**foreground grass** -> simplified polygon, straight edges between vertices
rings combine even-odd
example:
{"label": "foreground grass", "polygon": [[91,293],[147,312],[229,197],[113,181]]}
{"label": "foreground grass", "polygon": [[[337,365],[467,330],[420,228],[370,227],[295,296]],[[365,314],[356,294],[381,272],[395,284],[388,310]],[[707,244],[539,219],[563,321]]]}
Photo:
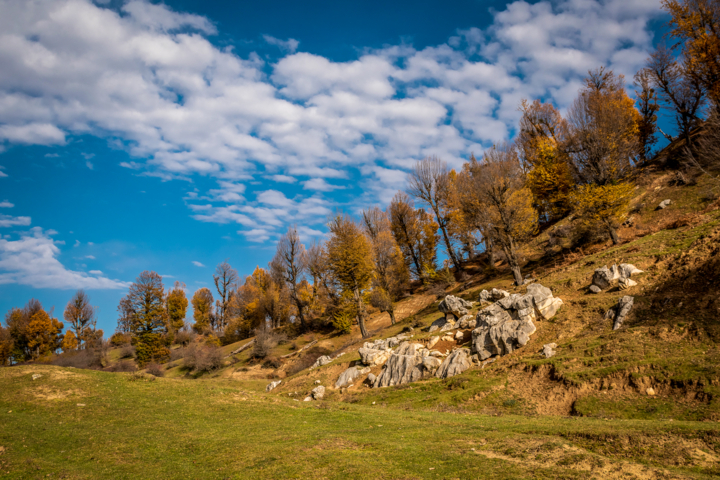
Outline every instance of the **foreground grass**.
{"label": "foreground grass", "polygon": [[[489,416],[388,408],[378,405],[350,405],[338,402],[302,403],[276,396],[256,393],[235,382],[216,379],[195,381],[164,379],[151,380],[147,377],[41,366],[0,368],[0,455],[0,475],[4,478],[508,478],[708,478],[719,474],[720,430],[715,422],[615,421],[551,417]],[[43,375],[33,381],[32,374]]]}

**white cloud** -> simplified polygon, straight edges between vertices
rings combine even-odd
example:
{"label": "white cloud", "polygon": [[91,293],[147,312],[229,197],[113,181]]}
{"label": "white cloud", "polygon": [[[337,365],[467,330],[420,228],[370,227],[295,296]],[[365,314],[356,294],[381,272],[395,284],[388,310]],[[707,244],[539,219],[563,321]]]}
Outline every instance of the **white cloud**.
{"label": "white cloud", "polygon": [[92,255],[87,255],[83,258],[88,259],[94,260],[97,258]]}
{"label": "white cloud", "polygon": [[279,47],[284,52],[294,53],[297,49],[299,45],[299,41],[290,37],[288,40],[282,40],[269,35],[263,35],[263,39],[264,39],[266,43]]}
{"label": "white cloud", "polygon": [[198,261],[192,261],[192,264],[198,267],[205,267],[205,265]]}
{"label": "white cloud", "polygon": [[103,273],[102,271],[98,270],[89,270],[91,271],[87,272],[93,275],[102,275]]}
{"label": "white cloud", "polygon": [[31,224],[31,217],[23,216],[14,217],[9,215],[0,214],[0,227],[21,226],[27,226]]}
{"label": "white cloud", "polygon": [[78,240],[76,240],[73,246],[76,247],[80,246],[81,242]]}
{"label": "white cloud", "polygon": [[129,283],[102,277],[100,273],[91,273],[96,276],[92,277],[83,272],[68,270],[57,258],[60,253],[59,249],[48,233],[43,231],[40,227],[34,227],[28,232],[23,233],[18,240],[0,239],[0,284],[9,284],[13,283],[40,288],[65,289],[118,289],[127,287]]}
{"label": "white cloud", "polygon": [[93,163],[88,160],[87,162],[86,160],[86,167],[91,170],[94,170],[94,166]]}
{"label": "white cloud", "polygon": [[6,200],[1,202],[0,203],[0,208],[13,208],[14,206],[15,205]]}
{"label": "white cloud", "polygon": [[[658,0],[564,0],[529,3],[517,0],[496,13],[490,26],[459,31],[447,43],[418,50],[407,44],[365,51],[357,60],[337,63],[318,55],[296,51],[298,42],[266,36],[264,40],[288,53],[270,66],[254,54],[242,59],[229,50],[216,47],[204,36],[217,34],[215,26],[205,17],[172,11],[167,5],[135,0],[123,4],[121,14],[86,0],[0,0],[0,147],[6,144],[64,144],[67,136],[88,134],[122,139],[134,159],[120,165],[161,179],[188,178],[197,174],[213,178],[219,187],[185,197],[201,204],[189,204],[193,218],[203,222],[236,223],[272,236],[300,218],[317,223],[335,205],[309,191],[326,192],[335,187],[326,179],[354,179],[367,193],[351,202],[386,202],[403,183],[402,174],[418,159],[435,153],[457,169],[472,151],[478,156],[489,146],[512,135],[520,113],[516,110],[522,97],[550,99],[562,109],[569,104],[588,69],[604,65],[630,77],[642,63],[653,41],[647,22],[660,14]],[[257,177],[266,177],[280,184],[302,182],[305,192],[291,194],[282,186],[251,196],[241,181],[253,181]]]}

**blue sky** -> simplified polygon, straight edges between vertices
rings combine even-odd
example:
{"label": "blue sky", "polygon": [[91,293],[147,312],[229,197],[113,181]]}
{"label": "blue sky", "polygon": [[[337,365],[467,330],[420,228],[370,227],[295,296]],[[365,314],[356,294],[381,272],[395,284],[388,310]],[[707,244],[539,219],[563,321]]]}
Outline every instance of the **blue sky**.
{"label": "blue sky", "polygon": [[198,288],[211,285],[214,266],[226,259],[244,276],[273,257],[277,236],[296,223],[305,242],[322,236],[327,215],[339,208],[351,213],[375,204],[384,208],[396,190],[404,188],[407,169],[417,160],[434,153],[458,168],[470,155],[513,136],[521,98],[543,98],[564,109],[572,101],[587,69],[605,65],[631,78],[646,58],[663,20],[657,0],[518,2],[451,1],[262,2],[106,0],[0,0],[0,309],[4,312],[35,297],[59,316],[74,289],[85,288],[99,309],[99,326],[109,333],[115,329],[117,303],[142,269],[154,270],[164,276],[166,287],[178,280],[187,284],[189,296]]}

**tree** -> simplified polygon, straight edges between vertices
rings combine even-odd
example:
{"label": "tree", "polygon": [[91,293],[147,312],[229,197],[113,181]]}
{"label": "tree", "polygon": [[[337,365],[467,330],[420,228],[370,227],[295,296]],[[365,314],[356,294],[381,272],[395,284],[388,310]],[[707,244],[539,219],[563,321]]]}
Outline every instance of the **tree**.
{"label": "tree", "polygon": [[42,305],[37,299],[30,299],[22,309],[18,308],[13,308],[5,315],[5,322],[7,326],[7,330],[12,340],[12,349],[10,355],[12,364],[31,360],[35,357],[36,350],[30,345],[33,336],[29,330],[29,325],[33,317],[40,312],[44,312]]}
{"label": "tree", "polygon": [[215,318],[218,323],[215,327],[218,329],[224,329],[227,324],[227,309],[230,298],[230,294],[233,288],[236,284],[238,280],[238,274],[230,265],[226,260],[217,266],[213,279],[220,298],[218,299]]}
{"label": "tree", "polygon": [[406,193],[398,192],[393,198],[388,208],[388,214],[392,234],[405,259],[406,264],[417,279],[427,280],[425,272],[430,269],[434,271],[436,267],[437,225],[429,214],[422,209],[415,209],[412,201]]}
{"label": "tree", "polygon": [[8,328],[5,328],[0,325],[0,366],[4,366],[8,364],[12,358],[12,354],[14,345],[13,343],[13,339]]}
{"label": "tree", "polygon": [[523,167],[527,174],[527,185],[534,195],[536,207],[547,221],[564,216],[570,209],[568,196],[574,184],[564,147],[567,141],[567,124],[552,104],[536,100],[531,104],[523,99],[520,109],[522,113],[519,132],[517,139],[518,151]]}
{"label": "tree", "polygon": [[538,215],[532,204],[532,194],[525,184],[525,178],[515,149],[512,145],[503,144],[486,151],[482,162],[476,165],[477,190],[480,200],[485,207],[487,218],[487,232],[504,251],[511,269],[516,285],[522,285],[524,281],[521,272],[518,254],[518,245],[537,230]]}
{"label": "tree", "polygon": [[328,256],[330,267],[344,292],[351,294],[354,301],[357,306],[357,319],[363,339],[369,336],[365,325],[365,309],[362,294],[369,287],[373,274],[372,252],[370,244],[358,225],[347,216],[342,214],[337,214],[329,223],[330,237],[327,243]]}
{"label": "tree", "polygon": [[166,305],[170,331],[174,332],[178,332],[184,327],[188,304],[188,300],[185,293],[185,285],[178,281],[176,281],[173,289],[168,292],[166,301]]}
{"label": "tree", "polygon": [[663,8],[671,15],[670,28],[670,36],[676,40],[681,50],[684,70],[708,95],[717,114],[720,107],[720,6],[717,0],[663,0]]}
{"label": "tree", "polygon": [[641,163],[645,163],[650,159],[653,146],[658,140],[656,134],[658,130],[657,123],[657,112],[659,109],[657,93],[653,86],[651,73],[646,69],[641,69],[634,77],[634,83],[637,89],[636,95],[640,119],[638,126],[639,154],[639,159]]}
{"label": "tree", "polygon": [[452,194],[451,190],[452,184],[449,178],[449,170],[445,162],[435,156],[430,156],[418,162],[409,174],[408,190],[411,195],[427,204],[433,213],[438,226],[442,234],[447,253],[455,268],[459,271],[460,264],[454,248],[452,239],[448,231],[448,226],[452,205],[451,198]]}
{"label": "tree", "polygon": [[134,313],[132,304],[128,296],[126,296],[121,299],[117,308],[118,314],[119,314],[117,327],[116,330],[118,333],[129,334],[132,329],[132,318]]}
{"label": "tree", "polygon": [[620,240],[617,234],[617,227],[628,207],[634,188],[628,183],[622,182],[617,184],[601,185],[591,184],[580,186],[573,192],[572,197],[575,209],[581,222],[591,225],[599,223],[605,226],[614,244],[619,244]]}
{"label": "tree", "polygon": [[65,334],[62,341],[61,346],[62,350],[66,353],[72,351],[78,350],[78,341],[75,335],[72,330],[68,329]]}
{"label": "tree", "polygon": [[127,306],[130,312],[130,329],[136,349],[136,356],[139,364],[143,366],[152,361],[157,361],[169,355],[164,336],[168,330],[168,320],[164,302],[165,295],[162,279],[157,273],[150,271],[143,271],[130,287],[127,297]]}
{"label": "tree", "polygon": [[48,357],[60,347],[62,342],[62,337],[61,332],[64,325],[56,319],[51,317],[46,311],[41,309],[31,316],[27,328],[26,333],[28,340],[28,346],[31,352],[31,359],[36,360]]}
{"label": "tree", "polygon": [[314,240],[310,246],[306,251],[306,257],[305,255],[307,269],[312,278],[313,289],[312,302],[315,306],[320,296],[320,292],[326,294],[332,304],[337,301],[337,295],[333,283],[332,273],[329,267],[329,263],[325,247],[320,243]]}
{"label": "tree", "polygon": [[483,186],[483,180],[481,177],[481,167],[475,156],[471,155],[469,162],[465,163],[462,170],[458,175],[456,182],[457,193],[456,200],[458,204],[458,208],[462,215],[462,221],[468,231],[477,231],[481,238],[482,243],[484,243],[487,255],[489,268],[494,268],[493,260],[494,256],[494,245],[492,237],[489,232],[489,218],[487,210],[483,202],[481,193]]}
{"label": "tree", "polygon": [[271,263],[272,269],[276,272],[279,279],[279,283],[284,283],[289,291],[291,299],[296,309],[297,316],[300,321],[301,330],[305,331],[306,327],[305,311],[311,300],[305,293],[300,284],[304,279],[304,272],[306,269],[307,259],[304,245],[301,242],[296,227],[290,227],[286,233],[279,239],[276,250],[276,254]]}
{"label": "tree", "polygon": [[77,348],[84,348],[84,344],[96,329],[96,309],[90,304],[90,300],[87,294],[82,290],[78,290],[73,296],[67,304],[63,314],[65,321],[69,323],[70,328],[73,330],[75,339],[77,343]]}
{"label": "tree", "polygon": [[604,185],[615,182],[627,174],[639,151],[638,134],[638,125],[640,121],[640,115],[634,107],[634,101],[627,96],[624,87],[624,78],[601,68],[590,72],[586,80],[586,86],[569,108],[568,113],[569,134],[570,138],[567,149],[573,172],[578,182],[584,184],[592,183]]}
{"label": "tree", "polygon": [[192,328],[197,332],[202,334],[211,332],[213,326],[215,313],[214,314],[213,303],[214,301],[212,293],[208,288],[203,287],[195,292],[191,300],[193,308],[193,317],[195,322]]}

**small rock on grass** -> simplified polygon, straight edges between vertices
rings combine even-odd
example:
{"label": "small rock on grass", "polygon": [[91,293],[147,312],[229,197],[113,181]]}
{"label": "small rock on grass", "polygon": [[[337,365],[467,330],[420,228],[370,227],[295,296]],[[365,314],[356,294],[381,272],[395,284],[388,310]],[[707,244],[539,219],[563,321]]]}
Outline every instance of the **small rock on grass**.
{"label": "small rock on grass", "polygon": [[589,287],[590,292],[597,294],[601,293],[601,288],[594,284]]}

